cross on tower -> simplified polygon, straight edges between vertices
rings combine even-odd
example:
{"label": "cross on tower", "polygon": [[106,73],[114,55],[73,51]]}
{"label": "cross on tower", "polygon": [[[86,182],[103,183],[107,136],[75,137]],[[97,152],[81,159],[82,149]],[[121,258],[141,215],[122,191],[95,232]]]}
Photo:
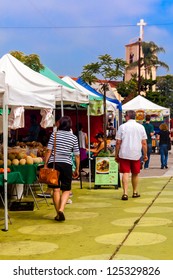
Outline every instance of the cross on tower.
{"label": "cross on tower", "polygon": [[136,24],[139,26],[140,26],[140,38],[142,42],[143,40],[143,36],[144,38],[143,34],[144,36],[144,27],[147,23],[146,24],[142,18],[139,23]]}

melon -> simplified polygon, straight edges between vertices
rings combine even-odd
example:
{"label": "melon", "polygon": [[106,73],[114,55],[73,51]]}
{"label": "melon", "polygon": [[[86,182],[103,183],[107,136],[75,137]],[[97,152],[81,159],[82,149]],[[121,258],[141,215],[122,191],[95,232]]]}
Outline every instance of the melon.
{"label": "melon", "polygon": [[43,158],[41,157],[39,157],[40,161],[41,164],[43,162]]}
{"label": "melon", "polygon": [[10,159],[7,160],[7,165],[10,166],[11,166],[11,162],[12,163]]}
{"label": "melon", "polygon": [[31,156],[27,156],[26,159],[26,163],[30,165],[31,165],[35,162],[33,162],[33,158]]}
{"label": "melon", "polygon": [[13,165],[19,165],[19,160],[17,159],[13,159],[12,162]]}
{"label": "melon", "polygon": [[21,152],[19,152],[17,156],[17,157],[19,160],[24,158],[25,156],[25,154]]}
{"label": "melon", "polygon": [[11,161],[14,159],[15,159],[15,154],[14,153],[10,153],[9,152],[8,157]]}
{"label": "melon", "polygon": [[34,158],[33,157],[33,162],[38,164],[42,162],[43,162],[42,158],[38,157]]}
{"label": "melon", "polygon": [[26,159],[20,159],[19,164],[21,165],[25,165],[26,163]]}
{"label": "melon", "polygon": [[3,165],[4,163],[2,159],[0,161],[0,165]]}

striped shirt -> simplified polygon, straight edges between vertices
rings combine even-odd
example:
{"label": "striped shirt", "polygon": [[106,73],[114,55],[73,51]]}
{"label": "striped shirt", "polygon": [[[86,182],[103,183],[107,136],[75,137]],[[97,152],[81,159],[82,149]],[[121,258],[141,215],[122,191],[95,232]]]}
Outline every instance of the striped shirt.
{"label": "striped shirt", "polygon": [[[80,153],[78,144],[78,140],[76,136],[69,131],[59,130],[56,133],[56,145],[55,162],[60,162],[67,163],[71,165],[72,165],[72,153],[75,155],[79,155]],[[47,147],[50,150],[52,150],[51,156],[50,157],[48,163],[53,162],[54,162],[54,132],[53,132],[50,137]]]}

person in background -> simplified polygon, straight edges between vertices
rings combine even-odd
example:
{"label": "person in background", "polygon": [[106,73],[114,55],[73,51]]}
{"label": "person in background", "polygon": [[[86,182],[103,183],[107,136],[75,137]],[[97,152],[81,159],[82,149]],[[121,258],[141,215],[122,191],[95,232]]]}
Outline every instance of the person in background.
{"label": "person in background", "polygon": [[[45,161],[44,168],[49,167],[49,168],[53,167],[54,157],[54,152],[55,152],[55,167],[60,173],[59,180],[59,184],[55,186],[50,186],[53,190],[53,201],[56,212],[55,221],[64,221],[65,219],[64,210],[70,194],[71,190],[72,178],[78,178],[79,174],[80,154],[77,137],[70,131],[72,127],[72,122],[70,116],[65,116],[60,118],[58,131],[52,133],[49,140],[47,147],[47,152],[45,156]],[[74,153],[76,164],[76,169],[72,174],[72,153]],[[54,149],[54,141],[55,133],[56,133],[56,152]]]}
{"label": "person in background", "polygon": [[88,138],[87,133],[83,131],[83,126],[80,122],[78,125],[78,132],[76,132],[77,137],[78,136],[80,152],[80,158],[81,172],[83,168],[87,165],[88,161],[87,151],[86,149],[88,146]]}
{"label": "person in background", "polygon": [[[91,148],[90,151],[92,154],[91,159],[92,157],[91,164],[91,179],[94,183],[95,179],[95,159],[98,155],[100,151],[104,150],[104,137],[103,133],[99,133],[97,134],[96,134],[95,138],[97,139],[97,143],[94,148]],[[87,150],[88,152],[88,149]]]}
{"label": "person in background", "polygon": [[169,133],[168,127],[166,123],[162,123],[159,127],[160,131],[157,135],[157,140],[159,140],[160,156],[161,165],[161,169],[168,168],[167,164],[168,162],[168,145],[171,140],[170,135],[170,131]]}
{"label": "person in background", "polygon": [[32,114],[30,118],[30,121],[31,125],[29,129],[29,135],[22,140],[25,141],[30,142],[37,141],[39,134],[40,130],[40,126],[37,122],[37,118],[36,115]]}
{"label": "person in background", "polygon": [[140,166],[141,150],[143,150],[143,158],[144,162],[148,160],[147,153],[147,136],[144,127],[140,124],[135,121],[136,114],[134,110],[128,110],[125,115],[126,123],[120,125],[118,130],[116,134],[116,139],[115,160],[119,165],[119,172],[123,174],[122,179],[123,191],[122,200],[128,200],[128,186],[129,174],[132,173],[131,181],[133,189],[133,193],[132,197],[137,198],[141,196],[138,192],[138,175],[140,172]]}
{"label": "person in background", "polygon": [[152,152],[152,137],[154,134],[154,127],[150,122],[151,117],[150,115],[146,115],[146,122],[144,123],[143,124],[144,127],[147,135],[147,155],[148,159],[149,160],[145,161],[144,165],[144,169],[148,169],[149,167],[150,160],[150,156]]}
{"label": "person in background", "polygon": [[115,137],[116,132],[116,128],[115,130],[114,125],[112,119],[108,119],[107,129],[108,131],[108,137]]}

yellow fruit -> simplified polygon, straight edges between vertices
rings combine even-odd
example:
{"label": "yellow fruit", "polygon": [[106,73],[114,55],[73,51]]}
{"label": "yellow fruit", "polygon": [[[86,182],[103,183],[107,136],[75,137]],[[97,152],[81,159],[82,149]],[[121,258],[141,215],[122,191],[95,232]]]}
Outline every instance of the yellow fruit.
{"label": "yellow fruit", "polygon": [[0,165],[3,165],[4,163],[2,159],[0,161]]}
{"label": "yellow fruit", "polygon": [[37,158],[33,158],[33,162],[38,164],[44,161],[43,160],[41,157],[35,157]]}
{"label": "yellow fruit", "polygon": [[22,158],[24,159],[20,159],[19,164],[21,165],[25,165],[26,163],[26,159]]}
{"label": "yellow fruit", "polygon": [[17,165],[19,165],[19,160],[17,159],[13,159],[12,162],[12,164]]}
{"label": "yellow fruit", "polygon": [[30,153],[30,155],[32,158],[36,158],[38,156],[34,155],[36,154]]}
{"label": "yellow fruit", "polygon": [[10,166],[12,162],[11,161],[9,158],[7,161],[7,165]]}
{"label": "yellow fruit", "polygon": [[40,161],[41,164],[43,162],[43,158],[41,157],[39,157]]}
{"label": "yellow fruit", "polygon": [[18,158],[19,160],[24,158],[25,154],[21,152],[19,152],[17,156],[17,160]]}
{"label": "yellow fruit", "polygon": [[26,163],[30,165],[31,165],[35,162],[33,162],[33,158],[31,156],[27,156],[26,159]]}
{"label": "yellow fruit", "polygon": [[13,153],[9,153],[8,158],[12,161],[14,158],[15,160],[15,154]]}

